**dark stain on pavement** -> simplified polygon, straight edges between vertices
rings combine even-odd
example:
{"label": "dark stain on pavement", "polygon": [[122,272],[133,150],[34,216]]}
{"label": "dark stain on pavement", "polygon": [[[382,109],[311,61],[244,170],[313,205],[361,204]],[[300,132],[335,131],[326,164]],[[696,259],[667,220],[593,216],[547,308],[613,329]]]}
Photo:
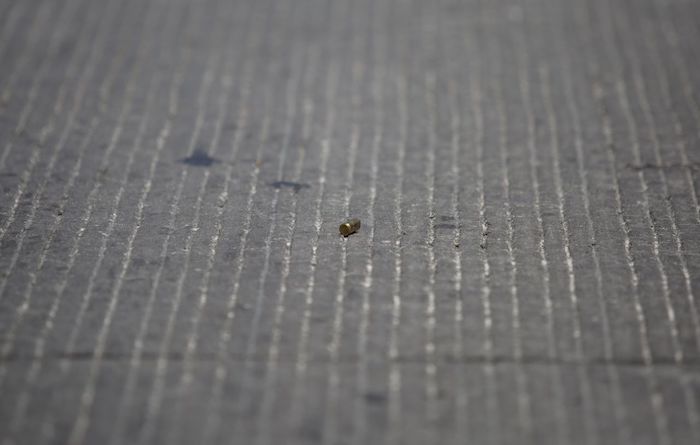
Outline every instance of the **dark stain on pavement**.
{"label": "dark stain on pavement", "polygon": [[306,188],[310,188],[310,185],[305,183],[301,183],[289,181],[275,181],[275,182],[268,184],[276,189],[280,189],[285,188],[293,189],[295,193],[300,191],[302,189]]}
{"label": "dark stain on pavement", "polygon": [[203,167],[208,167],[212,165],[221,161],[208,155],[208,153],[201,149],[197,149],[189,156],[180,160],[180,162],[190,166]]}
{"label": "dark stain on pavement", "polygon": [[627,164],[626,168],[634,171],[653,170],[657,171],[660,170],[676,170],[683,169],[696,170],[700,170],[700,163],[677,163],[663,164],[661,165],[653,163],[645,163],[641,164]]}
{"label": "dark stain on pavement", "polygon": [[364,395],[365,401],[371,404],[382,404],[386,402],[387,398],[385,394],[377,392],[369,392]]}

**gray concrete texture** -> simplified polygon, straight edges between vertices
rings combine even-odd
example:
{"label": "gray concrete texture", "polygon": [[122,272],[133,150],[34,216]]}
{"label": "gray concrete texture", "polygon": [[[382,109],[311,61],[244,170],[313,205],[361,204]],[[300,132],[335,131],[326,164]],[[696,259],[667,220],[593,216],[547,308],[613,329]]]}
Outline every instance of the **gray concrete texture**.
{"label": "gray concrete texture", "polygon": [[[9,444],[662,444],[700,444],[700,59],[700,2],[688,0],[262,0],[256,1],[190,0],[3,0],[0,7],[0,437]],[[363,220],[359,233],[339,237],[338,224],[353,216]]]}

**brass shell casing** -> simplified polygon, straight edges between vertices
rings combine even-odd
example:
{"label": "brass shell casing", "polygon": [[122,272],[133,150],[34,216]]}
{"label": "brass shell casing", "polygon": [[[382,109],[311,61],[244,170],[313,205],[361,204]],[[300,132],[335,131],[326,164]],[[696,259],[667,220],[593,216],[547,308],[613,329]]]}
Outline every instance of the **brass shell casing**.
{"label": "brass shell casing", "polygon": [[361,227],[361,223],[359,219],[351,219],[339,225],[339,231],[342,236],[347,237],[352,234],[358,231]]}

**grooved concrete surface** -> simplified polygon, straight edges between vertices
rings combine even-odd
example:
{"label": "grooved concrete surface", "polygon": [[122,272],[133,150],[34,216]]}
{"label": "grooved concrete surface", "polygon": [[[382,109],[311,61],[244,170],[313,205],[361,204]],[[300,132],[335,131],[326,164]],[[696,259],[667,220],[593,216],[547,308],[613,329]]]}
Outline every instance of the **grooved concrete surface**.
{"label": "grooved concrete surface", "polygon": [[[185,1],[4,0],[0,4],[0,434],[3,444],[587,444],[700,444],[700,68],[700,2],[688,0],[335,0]],[[349,216],[362,218],[362,231],[346,239],[338,236],[338,224]]]}

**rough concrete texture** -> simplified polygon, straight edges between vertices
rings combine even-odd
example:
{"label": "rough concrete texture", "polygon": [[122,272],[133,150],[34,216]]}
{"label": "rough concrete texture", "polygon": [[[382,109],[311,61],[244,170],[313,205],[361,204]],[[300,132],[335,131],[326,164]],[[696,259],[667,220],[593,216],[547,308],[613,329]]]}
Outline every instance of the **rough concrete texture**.
{"label": "rough concrete texture", "polygon": [[[687,0],[277,0],[241,1],[205,0],[3,0],[0,4],[0,433],[6,444],[587,444],[700,444],[700,49],[700,2]],[[362,230],[346,239],[338,235],[339,224],[350,216],[362,219]]]}

